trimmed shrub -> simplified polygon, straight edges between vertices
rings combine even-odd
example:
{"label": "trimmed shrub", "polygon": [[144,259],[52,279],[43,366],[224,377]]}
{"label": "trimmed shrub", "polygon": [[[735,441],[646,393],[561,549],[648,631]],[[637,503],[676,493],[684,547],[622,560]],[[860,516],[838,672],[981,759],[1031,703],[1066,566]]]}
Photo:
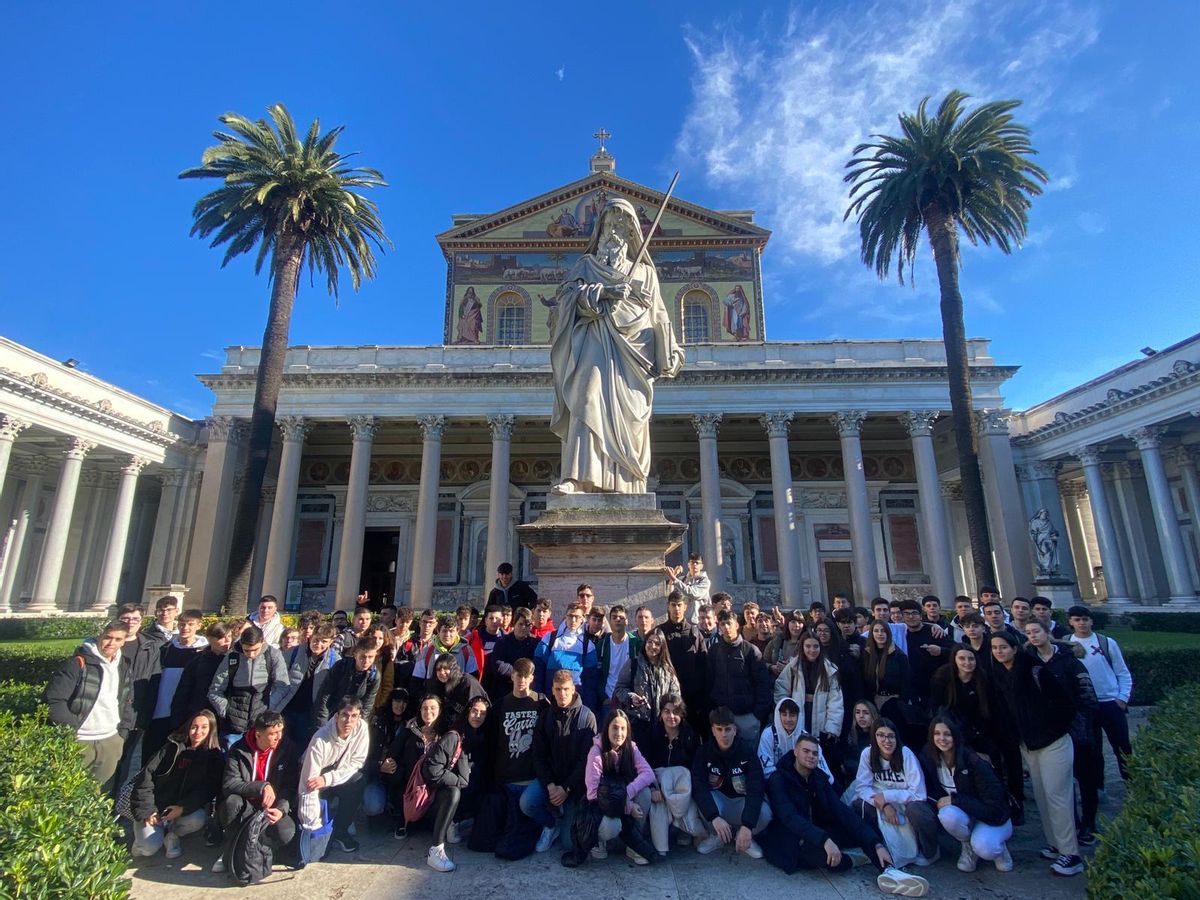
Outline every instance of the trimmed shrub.
{"label": "trimmed shrub", "polygon": [[0,680],[8,680],[42,687],[67,656],[71,654],[78,645],[79,640],[66,640],[36,641],[0,644]]}
{"label": "trimmed shrub", "polygon": [[1133,676],[1134,690],[1131,700],[1131,705],[1150,705],[1159,703],[1170,691],[1195,680],[1200,656],[1195,648],[1152,648],[1143,649],[1122,647],[1122,653]]}
{"label": "trimmed shrub", "polygon": [[123,877],[127,862],[125,848],[113,818],[111,804],[84,768],[81,749],[68,730],[48,723],[44,709],[18,719],[11,711],[0,711],[0,896],[15,898],[79,898],[83,900],[110,900],[127,896],[131,884]]}
{"label": "trimmed shrub", "polygon": [[52,616],[33,618],[0,618],[0,641],[19,640],[79,639],[95,635],[109,621],[105,618]]}
{"label": "trimmed shrub", "polygon": [[12,681],[0,681],[0,712],[4,711],[11,712],[18,720],[35,714],[42,707],[42,689],[40,685],[23,683]]}
{"label": "trimmed shrub", "polygon": [[1183,612],[1167,613],[1133,612],[1125,614],[1122,618],[1134,631],[1155,631],[1196,634],[1200,634],[1200,613],[1187,613]]}
{"label": "trimmed shrub", "polygon": [[1194,833],[1200,818],[1200,788],[1195,779],[1200,768],[1200,684],[1193,683],[1171,692],[1152,713],[1148,725],[1134,737],[1129,789],[1123,808],[1100,836],[1100,845],[1088,870],[1088,895],[1093,898],[1138,897],[1200,898],[1200,850]]}

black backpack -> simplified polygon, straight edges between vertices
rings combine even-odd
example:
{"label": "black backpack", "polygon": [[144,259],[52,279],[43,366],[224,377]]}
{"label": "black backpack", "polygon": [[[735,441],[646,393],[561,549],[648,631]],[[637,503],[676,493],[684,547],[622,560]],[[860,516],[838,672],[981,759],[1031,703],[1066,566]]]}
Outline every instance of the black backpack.
{"label": "black backpack", "polygon": [[507,795],[505,828],[496,843],[494,853],[497,858],[510,861],[520,860],[533,855],[542,829],[539,825],[520,810],[517,797]]}
{"label": "black backpack", "polygon": [[224,856],[229,876],[238,886],[247,886],[261,882],[271,874],[274,860],[272,849],[266,841],[266,830],[270,824],[265,810],[260,810],[242,824],[234,833],[226,848]]}

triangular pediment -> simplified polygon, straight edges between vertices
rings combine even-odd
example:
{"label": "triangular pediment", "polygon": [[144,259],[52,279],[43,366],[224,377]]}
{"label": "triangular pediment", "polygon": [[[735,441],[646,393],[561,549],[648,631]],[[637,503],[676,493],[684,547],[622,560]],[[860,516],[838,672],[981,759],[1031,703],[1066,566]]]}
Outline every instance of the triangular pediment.
{"label": "triangular pediment", "polygon": [[[623,197],[632,203],[642,219],[644,230],[648,230],[662,202],[664,192],[620,178],[609,172],[598,172],[549,192],[494,213],[475,216],[455,216],[455,226],[437,236],[438,242],[447,249],[483,244],[515,245],[536,242],[543,247],[549,242],[567,245],[582,244],[589,238],[597,216],[605,201],[612,197]],[[750,213],[732,213],[712,210],[672,196],[653,244],[691,239],[722,239],[764,245],[771,232],[752,223]]]}

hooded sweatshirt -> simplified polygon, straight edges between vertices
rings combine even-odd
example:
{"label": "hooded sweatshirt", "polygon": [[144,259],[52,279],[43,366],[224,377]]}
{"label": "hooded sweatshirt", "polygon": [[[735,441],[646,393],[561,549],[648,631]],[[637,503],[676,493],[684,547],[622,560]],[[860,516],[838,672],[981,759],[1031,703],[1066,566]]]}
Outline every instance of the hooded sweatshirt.
{"label": "hooded sweatshirt", "polygon": [[327,788],[335,787],[347,781],[363,768],[368,755],[370,739],[370,727],[364,719],[358,720],[347,738],[340,738],[337,729],[337,719],[333,718],[316,731],[303,757],[299,785],[299,819],[302,827],[307,830],[315,830],[322,827],[320,808],[320,790],[308,791],[305,786],[309,778],[320,776],[324,777]]}
{"label": "hooded sweatshirt", "polygon": [[[783,701],[790,698],[784,697],[775,704],[772,724],[761,732],[758,748],[758,757],[763,769],[764,778],[769,777],[775,770],[781,758],[787,753],[792,751],[803,732],[799,722],[794,730],[788,734],[782,723],[780,711]],[[819,759],[818,768],[833,778],[832,774],[824,757],[823,751],[819,749]]]}
{"label": "hooded sweatshirt", "polygon": [[103,675],[95,703],[77,730],[76,738],[81,741],[98,741],[117,735],[120,723],[120,709],[118,704],[121,655],[110,661],[103,656],[95,642],[87,641],[82,645],[85,651],[91,654],[100,664],[103,670]]}
{"label": "hooded sweatshirt", "polygon": [[206,637],[198,635],[194,637],[192,644],[187,646],[183,645],[177,636],[171,639],[161,650],[162,670],[159,682],[157,698],[152,716],[154,720],[171,718],[172,702],[183,672],[188,663],[200,652],[207,648],[208,642]]}

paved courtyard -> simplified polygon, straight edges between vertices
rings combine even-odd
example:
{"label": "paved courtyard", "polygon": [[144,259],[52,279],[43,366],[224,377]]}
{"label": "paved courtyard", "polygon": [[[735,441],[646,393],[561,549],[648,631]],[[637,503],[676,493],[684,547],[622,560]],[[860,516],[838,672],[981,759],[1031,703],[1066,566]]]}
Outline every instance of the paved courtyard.
{"label": "paved courtyard", "polygon": [[[271,878],[245,894],[258,900],[338,900],[413,897],[431,900],[568,897],[577,896],[671,900],[726,900],[733,898],[812,897],[879,898],[873,867],[863,866],[838,877],[806,872],[789,877],[763,861],[754,861],[724,849],[704,858],[690,849],[673,849],[669,862],[638,868],[616,852],[606,861],[589,861],[582,869],[570,870],[559,865],[559,849],[515,863],[502,862],[459,845],[447,848],[459,868],[453,874],[434,873],[425,866],[426,834],[419,832],[399,842],[386,830],[373,831],[359,823],[360,851],[352,856],[332,849],[325,861],[297,872],[278,867]],[[1036,900],[1085,897],[1087,875],[1064,879],[1053,875],[1038,853],[1043,842],[1039,815],[1031,802],[1027,824],[1016,831],[1010,845],[1016,865],[1014,871],[1004,875],[982,861],[974,874],[964,874],[956,870],[957,850],[945,843],[942,861],[920,872],[931,882],[930,898],[1026,898]],[[185,840],[185,858],[169,862],[161,855],[137,862],[130,872],[133,879],[132,897],[142,900],[200,900],[215,889],[236,890],[227,876],[208,871],[217,853],[193,836]],[[1111,753],[1106,750],[1108,791],[1101,804],[1102,817],[1114,816],[1126,794]],[[1130,724],[1141,724],[1145,716],[1138,710]]]}

